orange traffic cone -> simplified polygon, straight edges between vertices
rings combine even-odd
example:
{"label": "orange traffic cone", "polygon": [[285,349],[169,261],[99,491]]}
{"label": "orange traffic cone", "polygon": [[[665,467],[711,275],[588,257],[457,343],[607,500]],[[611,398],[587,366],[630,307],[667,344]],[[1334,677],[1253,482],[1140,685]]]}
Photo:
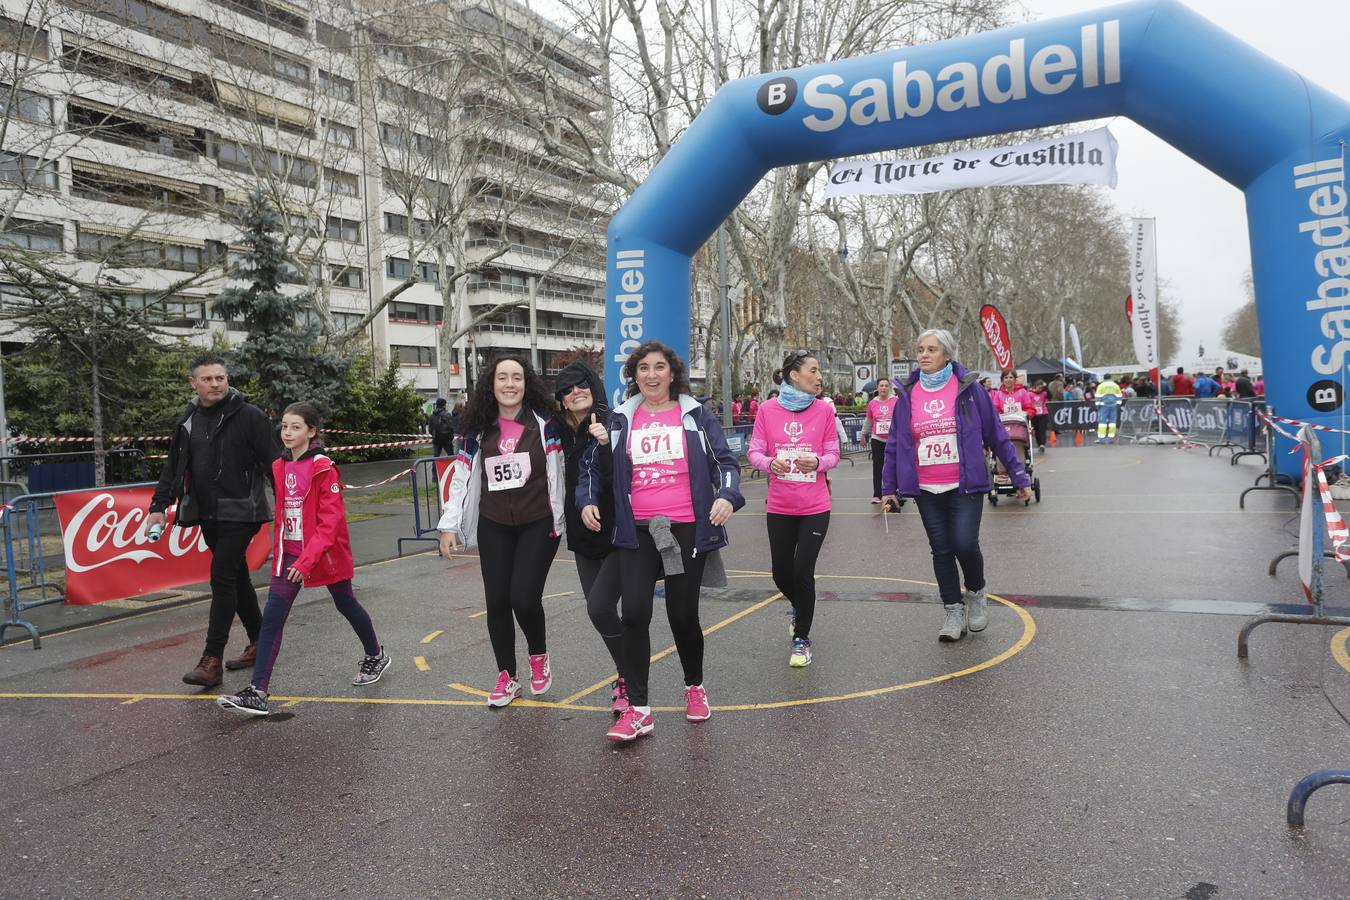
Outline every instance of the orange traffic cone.
{"label": "orange traffic cone", "polygon": [[1079,446],[1083,445],[1083,431],[1075,431],[1075,445]]}
{"label": "orange traffic cone", "polygon": [[1054,431],[1050,431],[1049,438],[1048,442],[1049,446],[1053,447],[1057,445],[1057,433]]}

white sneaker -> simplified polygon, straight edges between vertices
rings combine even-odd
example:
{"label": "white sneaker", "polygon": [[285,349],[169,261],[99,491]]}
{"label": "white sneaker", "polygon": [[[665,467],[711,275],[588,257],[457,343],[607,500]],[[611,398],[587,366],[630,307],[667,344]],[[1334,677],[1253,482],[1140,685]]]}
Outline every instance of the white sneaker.
{"label": "white sneaker", "polygon": [[965,604],[960,603],[943,606],[947,617],[939,633],[939,640],[945,642],[954,642],[960,640],[966,630],[967,625]]}
{"label": "white sneaker", "polygon": [[975,592],[967,591],[964,596],[968,622],[968,632],[975,633],[983,631],[987,625],[987,602],[985,590]]}

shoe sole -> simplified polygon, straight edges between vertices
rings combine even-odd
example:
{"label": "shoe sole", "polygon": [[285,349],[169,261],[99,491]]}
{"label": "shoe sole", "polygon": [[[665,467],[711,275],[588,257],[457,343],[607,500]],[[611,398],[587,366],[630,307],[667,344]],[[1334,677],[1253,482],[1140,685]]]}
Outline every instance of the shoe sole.
{"label": "shoe sole", "polygon": [[235,671],[254,668],[256,664],[256,660],[244,663],[232,661],[226,661],[224,664],[224,668],[229,671]]}
{"label": "shoe sole", "polygon": [[970,633],[978,633],[983,631],[987,626],[987,619],[977,627],[972,621],[967,627],[967,631]]}
{"label": "shoe sole", "polygon": [[652,733],[654,729],[654,723],[653,723],[639,729],[636,733],[618,735],[620,734],[607,733],[606,738],[611,741],[618,742],[631,742],[642,736],[646,736]]}
{"label": "shoe sole", "polygon": [[520,695],[516,694],[499,699],[490,698],[486,701],[488,706],[494,708],[502,708],[511,704],[514,700],[519,699]]}
{"label": "shoe sole", "polygon": [[789,666],[795,668],[803,668],[810,665],[813,659],[808,657],[798,661],[798,658],[790,658]]}
{"label": "shoe sole", "polygon": [[254,717],[265,717],[270,715],[270,710],[264,711],[256,710],[238,705],[231,702],[225,697],[217,697],[216,704],[217,706],[228,711],[235,712]]}
{"label": "shoe sole", "polygon": [[379,681],[382,676],[392,665],[392,657],[369,681],[361,681],[353,678],[352,684],[355,686],[365,686]]}
{"label": "shoe sole", "polygon": [[534,696],[538,696],[544,694],[551,688],[552,682],[552,677],[551,674],[543,687],[536,689],[532,682],[530,686],[531,694]]}
{"label": "shoe sole", "polygon": [[195,680],[188,677],[184,676],[182,680],[185,684],[207,688],[219,686],[222,682],[221,680],[213,681]]}
{"label": "shoe sole", "polygon": [[954,637],[946,634],[940,634],[939,637],[940,642],[957,642],[967,633],[963,630],[960,634]]}
{"label": "shoe sole", "polygon": [[711,716],[711,709],[707,715],[697,716],[686,713],[686,721],[695,722],[707,721]]}

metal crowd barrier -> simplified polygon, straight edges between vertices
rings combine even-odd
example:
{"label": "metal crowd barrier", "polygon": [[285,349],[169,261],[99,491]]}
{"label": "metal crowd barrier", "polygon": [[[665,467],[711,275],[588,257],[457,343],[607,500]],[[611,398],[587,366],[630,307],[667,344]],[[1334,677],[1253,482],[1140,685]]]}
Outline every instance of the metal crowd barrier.
{"label": "metal crowd barrier", "polygon": [[412,491],[413,517],[413,534],[397,538],[397,553],[401,558],[405,542],[439,542],[437,525],[441,516],[440,487],[435,465],[438,460],[448,462],[453,457],[420,457],[412,466],[409,475]]}
{"label": "metal crowd barrier", "polygon": [[[95,484],[95,470],[96,454],[91,448],[85,450],[29,453],[0,456],[0,469],[8,473],[8,477],[16,481],[22,478],[28,489],[36,493],[93,488]],[[140,481],[153,477],[143,449],[131,447],[116,447],[105,451],[105,481],[110,484],[121,484]]]}
{"label": "metal crowd barrier", "polygon": [[[76,488],[71,490],[24,494],[6,500],[0,512],[0,529],[3,533],[6,587],[5,606],[6,619],[0,623],[0,643],[7,628],[14,627],[25,629],[32,640],[34,649],[40,649],[40,634],[38,628],[23,617],[24,611],[65,601],[65,585],[57,581],[48,565],[48,555],[64,559],[60,526],[55,514],[54,498],[64,494],[85,492],[89,488]],[[154,481],[129,484],[106,485],[111,488],[155,487]],[[55,548],[44,547],[44,540],[53,538],[58,542]]]}

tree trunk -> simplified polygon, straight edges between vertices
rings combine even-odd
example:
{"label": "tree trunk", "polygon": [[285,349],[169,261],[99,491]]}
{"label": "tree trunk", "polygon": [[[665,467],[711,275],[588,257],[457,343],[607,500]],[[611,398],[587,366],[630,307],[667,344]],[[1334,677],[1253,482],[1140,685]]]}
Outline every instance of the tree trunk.
{"label": "tree trunk", "polygon": [[101,487],[106,484],[106,455],[104,447],[103,422],[103,415],[100,391],[101,374],[97,352],[91,354],[92,419],[95,487]]}

